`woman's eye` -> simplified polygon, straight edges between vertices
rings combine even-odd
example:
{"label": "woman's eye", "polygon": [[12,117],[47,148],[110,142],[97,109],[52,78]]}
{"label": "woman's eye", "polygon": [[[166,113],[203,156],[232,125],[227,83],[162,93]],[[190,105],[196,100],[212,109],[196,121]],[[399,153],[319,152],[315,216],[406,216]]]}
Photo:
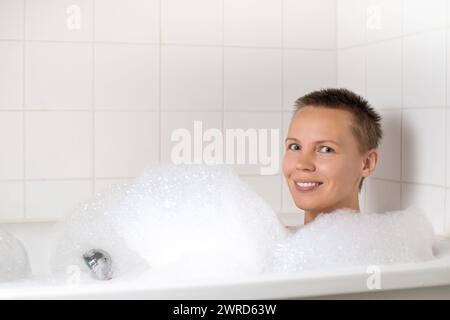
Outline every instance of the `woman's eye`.
{"label": "woman's eye", "polygon": [[300,149],[300,146],[297,144],[296,144],[292,143],[294,144],[289,144],[288,147],[289,150],[291,150],[295,151]]}
{"label": "woman's eye", "polygon": [[325,153],[328,153],[334,151],[332,148],[325,146],[324,146],[319,150],[325,150],[323,149],[328,150],[329,150],[329,152],[325,151]]}

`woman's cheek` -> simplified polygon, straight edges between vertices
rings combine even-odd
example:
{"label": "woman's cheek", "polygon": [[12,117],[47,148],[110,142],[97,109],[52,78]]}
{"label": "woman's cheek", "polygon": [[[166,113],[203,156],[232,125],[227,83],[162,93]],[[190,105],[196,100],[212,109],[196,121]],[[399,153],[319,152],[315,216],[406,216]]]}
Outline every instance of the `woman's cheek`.
{"label": "woman's cheek", "polygon": [[325,169],[327,178],[332,181],[334,186],[338,186],[339,190],[345,190],[346,188],[351,186],[351,182],[353,179],[353,175],[352,173],[356,170],[350,159],[343,161],[336,161],[329,163]]}
{"label": "woman's cheek", "polygon": [[346,175],[345,168],[344,170],[343,165],[337,162],[330,159],[327,160],[329,161],[322,161],[317,164],[316,168],[319,172],[321,176],[325,177],[328,181],[329,182],[333,181],[334,182],[341,180],[340,177],[341,175],[344,176]]}
{"label": "woman's cheek", "polygon": [[291,155],[287,152],[286,153],[283,159],[283,173],[285,177],[288,177],[293,171],[295,167],[295,162]]}

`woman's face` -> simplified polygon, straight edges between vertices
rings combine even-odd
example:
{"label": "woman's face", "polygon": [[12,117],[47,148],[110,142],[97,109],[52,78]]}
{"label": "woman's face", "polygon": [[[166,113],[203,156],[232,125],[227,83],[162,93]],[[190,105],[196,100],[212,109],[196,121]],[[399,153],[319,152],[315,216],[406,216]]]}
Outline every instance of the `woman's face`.
{"label": "woman's face", "polygon": [[[285,153],[283,163],[283,172],[293,199],[297,207],[312,212],[330,212],[340,208],[350,208],[358,199],[358,189],[364,165],[364,156],[358,151],[358,143],[351,131],[351,124],[352,116],[349,111],[319,107],[305,107],[296,112],[291,122],[285,144]],[[308,186],[300,185],[301,182],[319,182],[320,184],[307,191]]]}

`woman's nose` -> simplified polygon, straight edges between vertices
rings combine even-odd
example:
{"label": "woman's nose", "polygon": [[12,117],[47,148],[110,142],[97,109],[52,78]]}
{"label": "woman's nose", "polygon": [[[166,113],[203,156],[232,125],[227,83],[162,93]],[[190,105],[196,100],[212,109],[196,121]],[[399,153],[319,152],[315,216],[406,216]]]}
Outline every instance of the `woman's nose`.
{"label": "woman's nose", "polygon": [[313,162],[312,156],[305,153],[300,152],[297,159],[296,166],[296,170],[301,170],[314,171],[315,169],[314,160]]}

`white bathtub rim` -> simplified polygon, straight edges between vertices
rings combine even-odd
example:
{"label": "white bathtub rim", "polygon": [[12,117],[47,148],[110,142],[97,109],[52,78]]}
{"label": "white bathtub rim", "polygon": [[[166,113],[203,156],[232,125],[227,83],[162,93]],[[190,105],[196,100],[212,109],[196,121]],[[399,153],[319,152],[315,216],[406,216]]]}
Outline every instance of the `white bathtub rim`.
{"label": "white bathtub rim", "polygon": [[370,274],[366,266],[357,266],[331,270],[315,270],[286,273],[258,274],[233,278],[188,280],[184,282],[168,283],[163,282],[147,283],[136,281],[128,283],[118,279],[120,281],[96,282],[96,281],[78,285],[65,285],[63,281],[56,284],[47,284],[40,286],[29,286],[23,285],[15,287],[13,283],[0,283],[0,299],[101,299],[105,298],[118,299],[126,298],[161,299],[269,299],[303,297],[349,293],[428,287],[435,286],[450,285],[450,238],[436,238],[435,246],[436,258],[432,260],[416,263],[378,265],[381,277],[381,289],[371,290],[367,288],[367,280]]}
{"label": "white bathtub rim", "polygon": [[366,284],[368,276],[366,265],[339,270],[327,271],[321,270],[289,273],[257,275],[232,279],[198,281],[194,284],[190,283],[161,286],[156,285],[140,285],[136,283],[116,282],[106,282],[77,285],[51,285],[27,287],[0,287],[0,299],[276,299],[306,297],[375,291],[379,291],[437,286],[450,285],[450,257],[448,256],[425,262],[379,266],[381,273],[381,289],[369,290]]}

